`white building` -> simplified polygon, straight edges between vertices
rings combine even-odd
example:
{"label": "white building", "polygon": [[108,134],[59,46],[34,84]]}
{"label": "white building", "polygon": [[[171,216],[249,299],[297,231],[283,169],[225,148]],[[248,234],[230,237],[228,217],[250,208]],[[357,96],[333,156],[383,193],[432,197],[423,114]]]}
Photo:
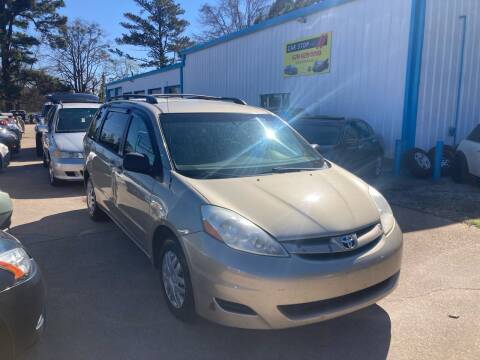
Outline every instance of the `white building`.
{"label": "white building", "polygon": [[230,35],[184,50],[182,63],[108,84],[107,88],[110,96],[131,93],[181,92],[242,98],[251,104],[266,107],[276,111],[284,109],[303,109],[315,114],[355,117],[367,120],[385,140],[388,155],[393,156],[395,140],[402,139],[405,148],[417,146],[428,150],[439,139],[448,144],[457,144],[480,120],[480,0],[325,0],[320,3],[279,16]]}

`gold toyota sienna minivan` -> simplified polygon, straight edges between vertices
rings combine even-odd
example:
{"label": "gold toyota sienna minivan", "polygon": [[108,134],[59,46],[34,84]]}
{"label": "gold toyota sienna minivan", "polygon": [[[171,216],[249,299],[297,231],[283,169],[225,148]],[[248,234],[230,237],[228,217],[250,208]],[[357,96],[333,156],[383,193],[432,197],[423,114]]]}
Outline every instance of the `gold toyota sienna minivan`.
{"label": "gold toyota sienna minivan", "polygon": [[97,113],[84,140],[85,169],[84,173],[89,214],[93,220],[110,218],[145,252],[159,272],[161,285],[169,308],[175,316],[184,321],[194,320],[196,314],[223,325],[245,328],[276,329],[310,324],[347,314],[375,303],[391,292],[398,282],[402,255],[402,233],[385,198],[374,188],[323,157],[283,120],[266,110],[246,105],[242,100],[194,95],[129,96],[105,104]]}

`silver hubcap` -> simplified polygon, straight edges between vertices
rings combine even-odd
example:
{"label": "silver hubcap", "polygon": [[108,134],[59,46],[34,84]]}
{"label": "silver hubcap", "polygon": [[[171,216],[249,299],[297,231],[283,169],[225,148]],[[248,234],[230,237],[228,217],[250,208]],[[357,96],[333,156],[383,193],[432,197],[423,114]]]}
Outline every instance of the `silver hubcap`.
{"label": "silver hubcap", "polygon": [[182,307],[185,299],[185,280],[183,274],[183,270],[180,262],[178,258],[175,253],[171,251],[167,251],[163,256],[162,267],[162,275],[165,291],[170,302],[174,307],[178,309]]}
{"label": "silver hubcap", "polygon": [[422,168],[427,170],[430,169],[431,165],[429,158],[425,155],[421,153],[415,153],[415,159],[418,165]]}
{"label": "silver hubcap", "polygon": [[87,205],[90,212],[91,213],[93,214],[95,210],[96,202],[95,194],[94,189],[90,182],[88,182],[87,187]]}
{"label": "silver hubcap", "polygon": [[49,166],[49,170],[50,182],[53,183],[54,181],[54,177],[53,168],[52,170],[51,166]]}

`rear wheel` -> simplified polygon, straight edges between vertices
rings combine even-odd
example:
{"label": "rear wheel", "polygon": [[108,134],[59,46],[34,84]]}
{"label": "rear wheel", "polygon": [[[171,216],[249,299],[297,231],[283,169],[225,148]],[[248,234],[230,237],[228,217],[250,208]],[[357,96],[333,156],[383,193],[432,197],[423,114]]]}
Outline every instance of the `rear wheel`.
{"label": "rear wheel", "polygon": [[184,255],[180,245],[177,241],[167,239],[161,250],[159,270],[162,283],[163,292],[168,306],[171,312],[179,319],[186,322],[192,322],[196,317],[194,304],[193,289],[191,283],[188,266]]}
{"label": "rear wheel", "polygon": [[96,198],[95,190],[93,184],[92,180],[89,178],[87,182],[86,190],[87,204],[89,214],[90,218],[94,221],[105,221],[107,218],[107,216],[102,209],[99,208]]}
{"label": "rear wheel", "polygon": [[[448,176],[451,174],[453,166],[455,153],[451,151],[453,149],[449,146],[444,146],[442,155],[441,166],[441,175],[444,176]],[[432,168],[434,167],[435,159],[436,147],[432,147],[428,152],[428,156],[431,162],[432,166]]]}

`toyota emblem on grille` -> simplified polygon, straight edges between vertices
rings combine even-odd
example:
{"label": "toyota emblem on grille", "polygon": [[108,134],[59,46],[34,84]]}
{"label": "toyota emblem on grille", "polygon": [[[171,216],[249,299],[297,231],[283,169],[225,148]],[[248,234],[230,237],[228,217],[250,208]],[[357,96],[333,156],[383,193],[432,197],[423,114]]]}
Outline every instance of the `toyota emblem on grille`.
{"label": "toyota emblem on grille", "polygon": [[357,235],[355,234],[347,234],[349,235],[340,236],[338,239],[339,243],[346,249],[351,250],[356,248],[358,243]]}

